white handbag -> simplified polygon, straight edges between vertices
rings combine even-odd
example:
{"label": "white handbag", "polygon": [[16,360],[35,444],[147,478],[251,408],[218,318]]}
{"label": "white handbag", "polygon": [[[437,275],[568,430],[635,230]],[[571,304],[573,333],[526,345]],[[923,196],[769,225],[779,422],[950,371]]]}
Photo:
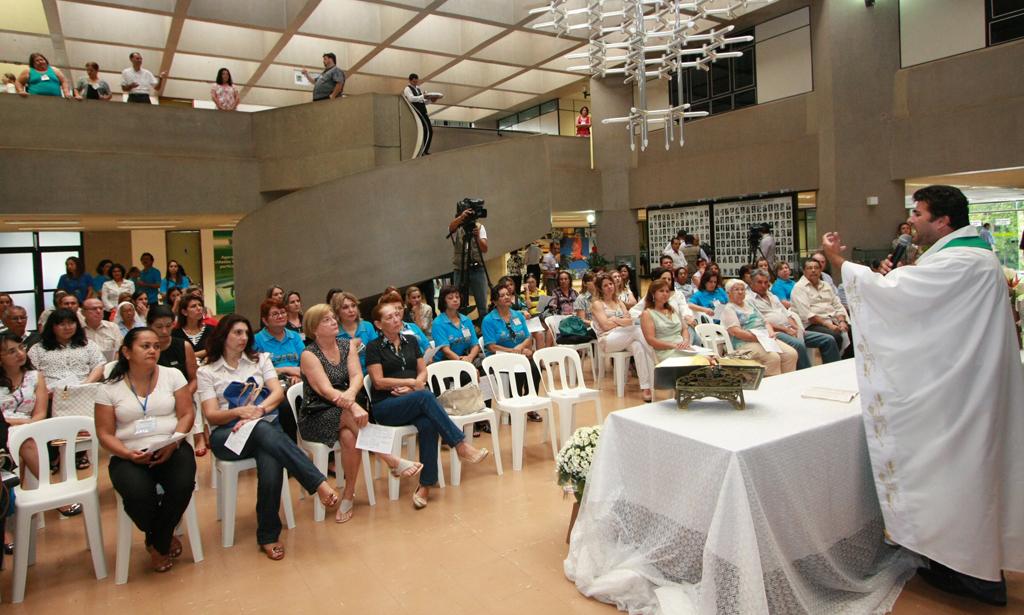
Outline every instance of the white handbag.
{"label": "white handbag", "polygon": [[51,413],[52,417],[67,416],[83,416],[94,417],[95,398],[100,382],[81,385],[63,386],[53,391],[52,398]]}

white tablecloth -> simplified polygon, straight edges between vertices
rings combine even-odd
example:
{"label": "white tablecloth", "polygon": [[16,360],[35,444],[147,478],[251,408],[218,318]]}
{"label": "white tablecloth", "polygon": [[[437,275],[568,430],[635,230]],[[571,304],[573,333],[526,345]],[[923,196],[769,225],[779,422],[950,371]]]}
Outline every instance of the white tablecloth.
{"label": "white tablecloth", "polygon": [[614,413],[606,421],[565,564],[565,572],[584,594],[636,613],[836,614],[886,612],[918,563],[911,553],[884,545],[882,520],[871,475],[859,400],[843,403],[800,398],[803,391],[814,386],[857,390],[853,361],[846,361],[765,379],[758,391],[746,393],[747,410],[735,411],[728,404],[711,399],[695,402],[684,412],[671,399]]}

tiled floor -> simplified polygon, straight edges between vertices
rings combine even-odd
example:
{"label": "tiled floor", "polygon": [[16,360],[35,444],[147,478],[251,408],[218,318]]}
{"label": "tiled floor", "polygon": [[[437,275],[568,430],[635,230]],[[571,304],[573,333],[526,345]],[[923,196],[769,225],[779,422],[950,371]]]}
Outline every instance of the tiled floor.
{"label": "tiled floor", "polygon": [[[430,614],[615,613],[615,608],[583,597],[561,572],[567,548],[565,537],[572,499],[563,499],[555,478],[549,445],[541,444],[542,425],[528,425],[524,471],[512,472],[508,427],[502,429],[504,476],[498,477],[490,460],[478,466],[464,466],[462,486],[434,490],[428,508],[416,512],[410,502],[412,484],[404,484],[399,502],[387,501],[385,481],[377,480],[377,507],[369,508],[360,482],[355,519],[344,525],[312,522],[312,500],[297,500],[298,488],[293,482],[297,528],[283,533],[288,555],[282,562],[270,562],[256,550],[254,509],[255,473],[242,474],[235,546],[226,550],[220,546],[220,525],[215,520],[215,493],[209,488],[210,456],[200,459],[199,514],[206,560],[193,565],[188,547],[172,571],[163,575],[149,572],[140,534],[136,533],[129,582],[121,587],[113,584],[115,533],[114,499],[103,459],[100,472],[105,549],[110,577],[95,581],[80,519],[60,520],[51,512],[38,540],[38,563],[30,569],[25,603],[20,605],[0,604],[0,614],[175,614],[291,613]],[[971,601],[941,594],[914,578],[897,601],[895,614],[1024,613],[1024,575],[1010,575],[1011,603],[1007,609],[988,608]],[[642,403],[634,378],[624,399],[617,399],[607,379],[603,401],[605,412]],[[10,599],[10,557],[0,579],[0,593],[5,601]],[[579,411],[580,421],[594,422],[594,414],[586,405]],[[481,447],[489,444],[487,437],[476,440]]]}

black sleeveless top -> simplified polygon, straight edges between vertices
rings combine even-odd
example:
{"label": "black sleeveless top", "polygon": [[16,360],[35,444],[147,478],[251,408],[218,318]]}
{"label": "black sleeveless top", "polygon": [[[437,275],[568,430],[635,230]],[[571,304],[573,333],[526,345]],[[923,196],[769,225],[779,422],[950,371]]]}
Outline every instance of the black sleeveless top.
{"label": "black sleeveless top", "polygon": [[170,368],[178,369],[188,381],[189,376],[186,365],[187,358],[186,353],[185,344],[189,342],[182,338],[172,336],[170,345],[166,350],[162,350],[158,359],[158,365]]}

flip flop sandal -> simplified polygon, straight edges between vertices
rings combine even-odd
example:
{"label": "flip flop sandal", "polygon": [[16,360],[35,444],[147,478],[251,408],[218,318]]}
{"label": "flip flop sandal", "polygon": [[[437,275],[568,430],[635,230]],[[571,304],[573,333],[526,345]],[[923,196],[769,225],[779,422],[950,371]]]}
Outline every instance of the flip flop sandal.
{"label": "flip flop sandal", "polygon": [[471,457],[464,456],[460,455],[459,457],[465,462],[471,464],[475,464],[479,463],[485,459],[489,454],[489,450],[485,448],[478,450],[477,454]]}
{"label": "flip flop sandal", "polygon": [[424,464],[404,459],[400,459],[397,467],[391,469],[390,473],[393,477],[400,478],[411,478],[417,476],[422,470]]}
{"label": "flip flop sandal", "polygon": [[168,554],[170,558],[177,558],[181,556],[183,551],[183,547],[181,541],[176,537],[172,537],[170,546]]}
{"label": "flip flop sandal", "polygon": [[427,506],[427,499],[418,495],[418,492],[414,492],[412,498],[412,502],[416,510],[421,510]]}
{"label": "flip flop sandal", "polygon": [[350,521],[354,515],[354,500],[342,500],[335,517],[335,522],[340,524]]}

